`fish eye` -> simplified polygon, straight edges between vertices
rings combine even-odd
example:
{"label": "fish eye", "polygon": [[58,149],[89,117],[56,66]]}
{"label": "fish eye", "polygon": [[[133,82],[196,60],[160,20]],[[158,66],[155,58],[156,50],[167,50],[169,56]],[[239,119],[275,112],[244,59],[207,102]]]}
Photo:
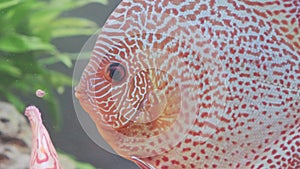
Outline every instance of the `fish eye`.
{"label": "fish eye", "polygon": [[112,63],[107,67],[106,72],[106,79],[110,81],[112,81],[119,82],[123,80],[126,75],[126,73],[125,69],[123,65],[119,63]]}

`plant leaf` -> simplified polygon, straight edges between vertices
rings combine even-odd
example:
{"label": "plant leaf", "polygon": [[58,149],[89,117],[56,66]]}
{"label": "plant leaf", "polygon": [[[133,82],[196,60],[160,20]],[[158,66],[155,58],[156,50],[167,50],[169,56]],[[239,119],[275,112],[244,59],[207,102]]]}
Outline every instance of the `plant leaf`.
{"label": "plant leaf", "polygon": [[21,52],[27,52],[29,51],[40,50],[52,51],[56,48],[51,44],[45,43],[41,41],[38,37],[21,35],[19,34],[14,34],[6,36],[0,38],[0,50],[4,50],[3,51],[16,53]]}
{"label": "plant leaf", "polygon": [[70,56],[67,54],[61,53],[57,53],[59,54],[56,54],[54,58],[55,58],[59,61],[60,61],[65,64],[68,68],[71,68],[73,64],[72,63]]}
{"label": "plant leaf", "polygon": [[22,73],[20,69],[9,62],[3,61],[1,61],[0,68],[0,72],[1,72],[5,74],[7,74],[14,77],[20,77]]}
{"label": "plant leaf", "polygon": [[70,36],[87,35],[89,35],[93,33],[98,29],[98,25],[96,23],[86,19],[82,18],[60,18],[52,23],[53,30],[52,35],[54,38]]}
{"label": "plant leaf", "polygon": [[68,10],[81,7],[88,4],[93,3],[99,3],[104,5],[108,4],[108,0],[83,0],[85,1],[81,0],[62,0],[58,1],[52,1],[57,5],[62,6],[63,3],[66,8],[65,10]]}
{"label": "plant leaf", "polygon": [[2,10],[10,7],[16,5],[21,1],[19,0],[7,0],[4,2],[0,2],[0,10]]}
{"label": "plant leaf", "polygon": [[72,67],[72,57],[67,53],[62,53],[51,43],[54,38],[93,34],[98,28],[97,24],[86,19],[77,18],[73,17],[69,17],[67,12],[76,8],[81,7],[90,3],[96,3],[107,4],[109,0],[41,0],[0,0],[0,98],[10,101],[20,110],[24,109],[24,103],[31,102],[31,97],[35,95],[35,90],[40,89],[46,90],[48,94],[43,98],[47,103],[51,119],[54,121],[54,124],[60,126],[62,121],[59,102],[56,95],[63,93],[66,87],[72,86],[72,79],[64,74],[48,69],[48,65],[59,62],[63,63],[68,67]]}
{"label": "plant leaf", "polygon": [[49,78],[52,85],[57,87],[58,90],[58,87],[63,86],[72,86],[72,78],[62,73],[55,71],[50,71],[49,74],[51,76],[47,77]]}

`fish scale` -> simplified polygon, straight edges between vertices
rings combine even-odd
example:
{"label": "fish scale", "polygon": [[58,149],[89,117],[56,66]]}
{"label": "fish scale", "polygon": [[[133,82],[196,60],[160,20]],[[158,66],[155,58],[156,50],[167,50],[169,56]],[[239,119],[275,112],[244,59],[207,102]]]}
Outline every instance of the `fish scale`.
{"label": "fish scale", "polygon": [[[235,1],[204,1],[158,0],[154,1],[124,0],[109,17],[98,38],[90,61],[84,71],[80,82],[76,89],[76,95],[82,106],[93,119],[100,133],[112,147],[120,155],[135,162],[142,168],[176,169],[183,168],[300,168],[300,139],[299,135],[300,125],[300,56],[300,4],[299,0],[287,1],[255,1],[251,0]],[[149,68],[163,75],[172,77],[172,83],[167,82],[160,92],[165,92],[166,104],[153,108],[157,112],[160,106],[167,106],[158,118],[149,121],[150,116],[141,116],[139,108],[145,100],[149,98],[148,92],[154,87],[142,89],[142,87],[151,86],[151,81],[163,81],[162,77],[151,74]],[[107,65],[115,62],[122,64],[127,72],[124,82],[120,84],[106,79],[105,73]],[[133,120],[147,117],[147,123],[143,120]],[[157,97],[161,103],[164,97]]]}

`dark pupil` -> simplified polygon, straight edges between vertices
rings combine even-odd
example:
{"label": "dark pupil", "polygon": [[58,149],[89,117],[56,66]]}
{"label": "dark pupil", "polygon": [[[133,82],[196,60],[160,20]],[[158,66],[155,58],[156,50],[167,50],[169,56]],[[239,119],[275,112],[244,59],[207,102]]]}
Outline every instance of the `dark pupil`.
{"label": "dark pupil", "polygon": [[117,81],[117,82],[122,80],[125,76],[125,69],[121,64],[117,63],[112,63],[108,68],[110,78],[115,81]]}

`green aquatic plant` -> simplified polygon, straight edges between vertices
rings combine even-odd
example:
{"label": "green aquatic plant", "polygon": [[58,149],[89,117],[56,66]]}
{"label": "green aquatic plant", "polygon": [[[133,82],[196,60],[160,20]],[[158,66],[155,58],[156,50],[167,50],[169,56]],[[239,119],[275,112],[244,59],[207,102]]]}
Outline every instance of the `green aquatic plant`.
{"label": "green aquatic plant", "polygon": [[81,7],[89,3],[99,3],[106,4],[107,0],[43,0],[1,0],[0,5],[0,100],[5,100],[14,104],[20,111],[24,110],[26,102],[25,101],[34,96],[36,89],[44,89],[47,93],[44,98],[51,109],[47,112],[52,112],[50,115],[55,124],[59,126],[61,119],[59,111],[59,105],[57,95],[63,93],[65,87],[71,87],[71,78],[65,74],[49,68],[53,63],[61,62],[68,67],[72,68],[72,61],[70,57],[73,54],[60,52],[54,44],[52,43],[54,39],[82,35],[89,35],[95,32],[98,28],[97,24],[85,18],[63,16],[62,14],[73,9]]}

